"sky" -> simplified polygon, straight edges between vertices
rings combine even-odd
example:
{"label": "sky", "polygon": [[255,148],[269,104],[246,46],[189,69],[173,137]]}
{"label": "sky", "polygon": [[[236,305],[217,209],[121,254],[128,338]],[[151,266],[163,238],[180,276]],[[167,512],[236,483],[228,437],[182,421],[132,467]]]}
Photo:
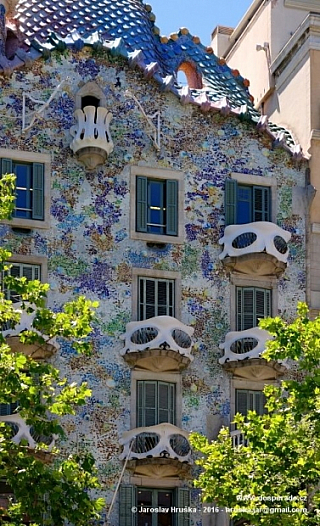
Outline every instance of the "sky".
{"label": "sky", "polygon": [[243,16],[253,0],[144,0],[144,3],[150,4],[156,17],[155,25],[160,28],[160,34],[167,36],[178,31],[180,27],[186,27],[192,35],[199,36],[203,45],[209,45],[211,40],[211,34],[214,28],[218,25],[235,27]]}

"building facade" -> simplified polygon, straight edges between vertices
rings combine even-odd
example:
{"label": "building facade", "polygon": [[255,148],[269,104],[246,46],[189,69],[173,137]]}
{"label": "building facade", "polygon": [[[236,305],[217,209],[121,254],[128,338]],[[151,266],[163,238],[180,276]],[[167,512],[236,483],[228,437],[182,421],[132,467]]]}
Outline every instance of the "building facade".
{"label": "building facade", "polygon": [[319,226],[320,218],[319,193],[314,193],[319,186],[319,165],[320,161],[319,138],[320,123],[319,118],[319,35],[320,5],[316,0],[255,0],[236,28],[216,28],[213,34],[212,47],[222,55],[231,67],[238,67],[242,73],[250,79],[251,92],[255,98],[255,107],[271,121],[291,130],[296,142],[301,144],[302,149],[309,158],[310,175],[309,180],[310,224],[308,232],[308,257],[307,300],[313,315],[318,315],[320,307]]}
{"label": "building facade", "polygon": [[[79,293],[100,302],[93,335],[94,349],[92,357],[79,356],[63,340],[48,350],[48,355],[71,381],[87,381],[93,394],[76,416],[62,420],[67,439],[61,446],[64,452],[88,447],[96,459],[107,507],[102,519],[112,526],[173,526],[227,524],[224,514],[203,514],[199,494],[191,485],[197,471],[188,438],[190,431],[199,431],[214,440],[222,424],[229,427],[235,412],[264,411],[263,388],[266,383],[275,382],[286,372],[282,363],[267,364],[261,355],[269,335],[257,328],[259,318],[279,314],[289,321],[294,316],[297,302],[306,299],[307,164],[288,132],[262,122],[252,103],[245,80],[184,29],[168,37],[160,37],[150,7],[137,0],[88,2],[2,2],[1,36],[0,151],[2,174],[13,171],[17,176],[17,199],[13,220],[0,224],[1,239],[12,253],[12,274],[50,282],[48,306],[56,310]],[[26,436],[31,447],[33,438],[14,408],[2,408],[2,420],[14,422],[20,428],[15,440]],[[20,346],[16,336],[33,321],[25,318],[19,326],[4,333],[11,345]],[[185,72],[188,86],[180,86],[175,78],[178,70]],[[241,444],[241,435],[232,429],[233,445]],[[154,514],[149,508],[169,508]]]}

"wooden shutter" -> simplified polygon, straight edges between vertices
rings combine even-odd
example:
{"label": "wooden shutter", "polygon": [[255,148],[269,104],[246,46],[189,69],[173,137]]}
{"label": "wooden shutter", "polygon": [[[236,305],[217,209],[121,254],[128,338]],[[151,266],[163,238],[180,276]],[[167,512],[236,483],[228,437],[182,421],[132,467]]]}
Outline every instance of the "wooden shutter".
{"label": "wooden shutter", "polygon": [[43,220],[44,218],[44,165],[40,163],[33,163],[33,172],[32,179],[33,177],[32,190],[32,219]]}
{"label": "wooden shutter", "polygon": [[152,426],[157,424],[157,381],[137,381],[137,399],[138,403],[137,412],[137,427],[145,427]]}
{"label": "wooden shutter", "polygon": [[156,298],[157,294],[156,292],[157,286],[156,280],[152,279],[143,279],[145,288],[144,293],[144,315],[143,319],[148,319],[157,315],[156,306]]}
{"label": "wooden shutter", "polygon": [[158,423],[168,423],[175,424],[175,386],[176,385],[164,382],[158,382]]}
{"label": "wooden shutter", "polygon": [[119,489],[119,524],[122,526],[136,526],[136,517],[138,515],[132,512],[132,507],[136,505],[136,494],[135,487],[131,485],[121,485]]}
{"label": "wooden shutter", "polygon": [[263,391],[254,391],[254,410],[258,413],[256,414],[262,415],[266,413],[265,405],[266,401],[265,395],[264,395]]}
{"label": "wooden shutter", "polygon": [[13,172],[12,167],[12,160],[10,159],[2,158],[1,161],[1,175],[4,175],[8,173],[10,174]]}
{"label": "wooden shutter", "polygon": [[136,179],[136,228],[138,232],[147,232],[147,194],[148,196],[147,187],[147,177],[138,176]]}
{"label": "wooden shutter", "polygon": [[255,326],[258,326],[259,320],[260,319],[267,317],[271,315],[271,291],[267,289],[255,289]]}
{"label": "wooden shutter", "polygon": [[[190,506],[190,490],[186,488],[177,488],[176,493],[176,506],[180,508],[186,508]],[[189,526],[190,524],[190,514],[187,512],[178,512],[180,513],[176,514],[177,520],[176,526]]]}
{"label": "wooden shutter", "polygon": [[248,410],[248,391],[246,390],[241,390],[237,389],[236,392],[236,413],[239,413],[246,417]]}
{"label": "wooden shutter", "polygon": [[237,181],[233,179],[226,179],[225,184],[225,225],[236,224],[237,212]]}
{"label": "wooden shutter", "polygon": [[254,327],[254,288],[244,287],[246,288],[237,288],[237,330],[240,331],[248,329]]}
{"label": "wooden shutter", "polygon": [[270,201],[270,188],[265,187],[253,186],[253,221],[270,221],[270,208],[271,210]]}
{"label": "wooden shutter", "polygon": [[164,232],[168,235],[177,236],[178,234],[178,180],[167,180],[166,183],[166,232]]}

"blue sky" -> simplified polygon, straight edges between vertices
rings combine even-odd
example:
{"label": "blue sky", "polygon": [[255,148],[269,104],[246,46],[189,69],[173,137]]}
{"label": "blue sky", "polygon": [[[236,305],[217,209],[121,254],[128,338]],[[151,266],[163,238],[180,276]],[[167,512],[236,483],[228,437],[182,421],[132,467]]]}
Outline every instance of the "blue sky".
{"label": "blue sky", "polygon": [[210,43],[210,37],[213,30],[217,25],[221,25],[235,27],[247,10],[253,0],[144,0],[145,3],[149,3],[153,7],[153,12],[156,16],[155,24],[160,28],[160,34],[168,36],[171,33],[178,31],[180,27],[184,27],[188,28],[191,34],[200,37],[202,44],[207,45]]}

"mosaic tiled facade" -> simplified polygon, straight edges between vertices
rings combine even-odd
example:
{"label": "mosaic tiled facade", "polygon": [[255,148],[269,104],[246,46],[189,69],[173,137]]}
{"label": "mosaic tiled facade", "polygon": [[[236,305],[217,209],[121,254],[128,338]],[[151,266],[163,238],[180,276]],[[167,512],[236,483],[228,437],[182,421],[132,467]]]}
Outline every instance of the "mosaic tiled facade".
{"label": "mosaic tiled facade", "polygon": [[[51,308],[58,309],[68,300],[80,293],[100,302],[93,336],[94,350],[92,357],[78,357],[64,341],[52,361],[73,381],[87,381],[92,391],[91,397],[75,418],[64,419],[63,424],[68,438],[62,446],[68,452],[83,447],[90,448],[96,459],[107,504],[111,502],[122,468],[120,440],[124,433],[136,427],[132,397],[135,382],[146,380],[169,382],[170,374],[178,396],[176,426],[184,431],[198,431],[213,438],[222,422],[229,426],[234,373],[218,363],[224,353],[219,347],[229,331],[236,330],[235,288],[240,286],[272,289],[272,313],[293,319],[297,301],[305,300],[305,238],[306,216],[305,184],[306,162],[284,149],[270,132],[259,130],[251,120],[226,111],[205,111],[195,104],[181,104],[175,93],[159,89],[159,83],[146,77],[140,69],[130,68],[126,59],[100,47],[66,45],[14,70],[9,77],[1,77],[0,108],[1,115],[0,136],[1,157],[10,157],[12,150],[25,161],[24,152],[50,155],[49,193],[44,198],[51,204],[48,228],[38,227],[18,230],[7,224],[0,225],[1,238],[13,254],[13,261],[47,261],[50,290],[48,303]],[[232,268],[219,259],[221,248],[219,241],[225,233],[225,181],[231,178],[246,186],[255,185],[272,189],[272,221],[290,233],[288,264],[273,272],[270,268],[262,276],[243,268]],[[158,352],[156,362],[146,368],[124,358],[123,350],[127,323],[139,319],[137,282],[139,276],[174,281],[176,297],[175,317],[193,330],[192,360],[175,370],[162,369],[163,353]],[[148,171],[155,180],[165,180],[167,174],[176,174],[182,198],[178,221],[182,224],[182,239],[167,235],[165,242],[134,235],[133,208],[137,205],[132,196],[137,174],[145,175]],[[114,147],[103,164],[89,171],[70,149],[77,94],[88,82],[94,82],[105,95],[105,108],[113,114],[109,128]],[[162,466],[180,463],[168,454],[148,466],[150,483],[144,471],[129,463],[122,484],[146,488],[192,488],[193,466],[167,474]],[[62,81],[61,87],[45,110],[25,133],[21,133],[23,93],[45,102]],[[136,100],[148,116],[160,112],[161,148],[155,148],[144,116]],[[206,525],[199,511],[175,524]],[[129,2],[131,10],[137,7],[135,20],[147,15],[141,2]],[[30,122],[30,113],[40,107],[26,97],[26,127]],[[110,525],[125,526],[130,522],[120,522],[117,504],[113,509]],[[264,252],[260,253],[273,263],[276,258]],[[191,490],[192,503],[197,503],[198,495]],[[104,2],[104,10],[111,9],[111,3]],[[20,12],[26,2],[19,1]],[[130,31],[121,23],[122,32]],[[250,381],[262,380],[253,376]],[[187,360],[181,353],[180,360]]]}

